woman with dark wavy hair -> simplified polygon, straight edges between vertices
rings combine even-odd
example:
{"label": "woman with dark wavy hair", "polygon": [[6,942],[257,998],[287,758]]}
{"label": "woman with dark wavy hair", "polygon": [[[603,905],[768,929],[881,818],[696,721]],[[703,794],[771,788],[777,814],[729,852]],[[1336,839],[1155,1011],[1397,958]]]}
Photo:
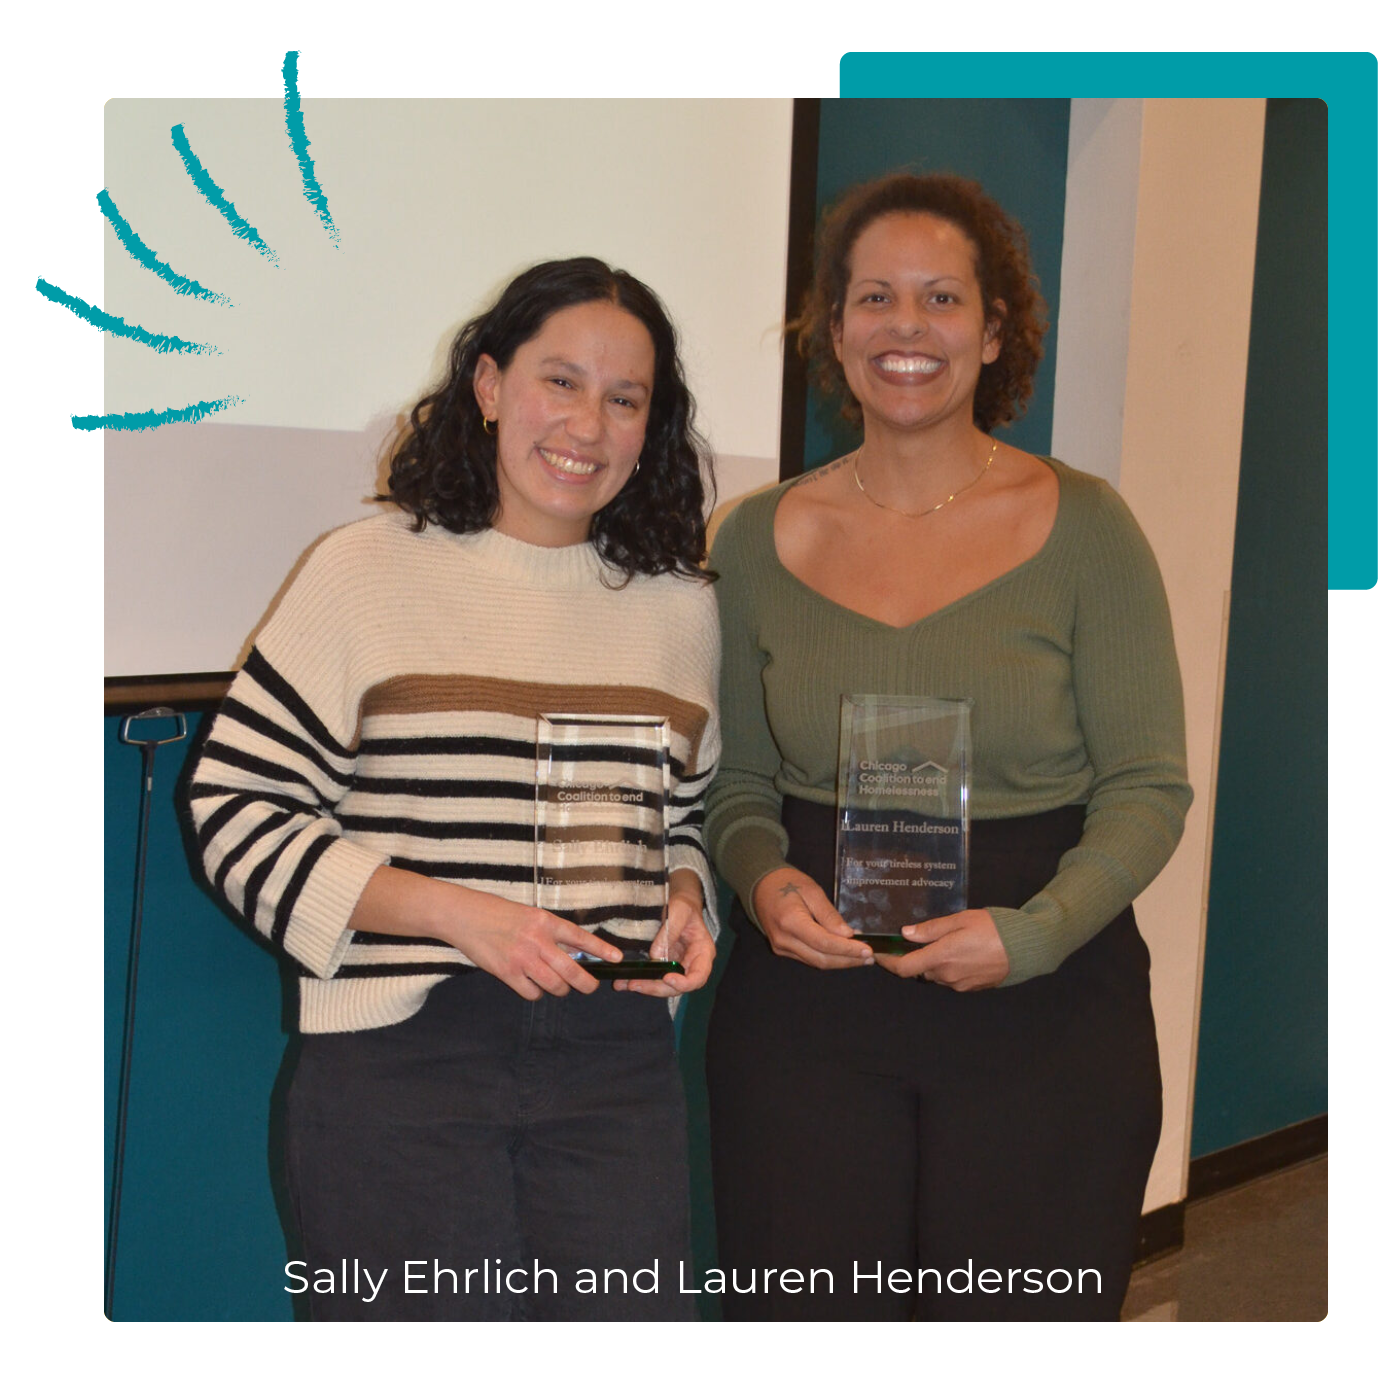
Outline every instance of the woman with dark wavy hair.
{"label": "woman with dark wavy hair", "polygon": [[466,324],[454,340],[444,381],[414,407],[407,430],[391,460],[388,497],[413,516],[419,530],[430,521],[456,533],[480,531],[497,524],[503,496],[510,499],[510,484],[499,481],[500,445],[493,416],[482,409],[475,386],[486,370],[505,370],[522,344],[534,338],[547,318],[559,310],[591,304],[609,306],[640,323],[652,343],[655,378],[641,420],[645,425],[646,461],[589,517],[587,538],[623,578],[668,573],[704,577],[706,494],[713,487],[709,461],[695,430],[693,402],[679,361],[675,329],[654,293],[638,280],[591,257],[539,264],[516,279],[492,309]]}
{"label": "woman with dark wavy hair", "polygon": [[[334,532],[315,549],[262,633],[214,723],[190,784],[191,806],[205,867],[216,890],[299,966],[301,1047],[288,1095],[287,1170],[301,1257],[288,1263],[289,1286],[319,1319],[688,1319],[693,1307],[678,1291],[678,1267],[689,1251],[686,1125],[666,999],[702,986],[712,965],[714,896],[699,834],[702,799],[717,757],[718,620],[702,553],[710,458],[696,431],[671,322],[650,288],[593,258],[577,258],[529,268],[456,337],[444,380],[416,406],[391,464],[388,498],[400,508]],[[628,904],[564,906],[578,921],[535,907],[536,725],[541,714],[646,715],[669,721],[665,955],[678,965],[659,980],[634,974],[622,950],[647,920]],[[597,784],[624,785],[626,753],[578,751]],[[603,973],[626,967],[609,992],[597,995]]]}
{"label": "woman with dark wavy hair", "polygon": [[[950,175],[897,175],[851,190],[824,221],[800,335],[818,381],[841,393],[864,434],[858,450],[743,504],[722,525],[713,549],[722,624],[724,760],[708,801],[707,838],[717,867],[736,892],[734,950],[716,998],[707,1047],[720,1262],[747,1282],[751,1270],[800,1269],[803,1288],[727,1295],[727,1317],[866,1319],[1117,1318],[1133,1260],[1144,1189],[1160,1129],[1161,1088],[1144,947],[1130,905],[1179,841],[1187,805],[1181,688],[1164,590],[1149,547],[1120,498],[1102,481],[994,438],[1028,401],[1046,322],[1021,229],[976,183]],[[971,698],[970,908],[891,930],[853,929],[832,904],[841,694]]]}

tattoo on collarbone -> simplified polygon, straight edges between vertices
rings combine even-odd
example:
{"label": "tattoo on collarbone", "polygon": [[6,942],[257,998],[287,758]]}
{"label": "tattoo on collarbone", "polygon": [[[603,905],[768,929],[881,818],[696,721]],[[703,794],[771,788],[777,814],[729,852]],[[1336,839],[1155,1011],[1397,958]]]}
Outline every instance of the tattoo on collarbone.
{"label": "tattoo on collarbone", "polygon": [[798,479],[794,489],[799,489],[804,485],[809,484],[835,472],[852,460],[853,454],[848,454],[831,462],[803,473]]}

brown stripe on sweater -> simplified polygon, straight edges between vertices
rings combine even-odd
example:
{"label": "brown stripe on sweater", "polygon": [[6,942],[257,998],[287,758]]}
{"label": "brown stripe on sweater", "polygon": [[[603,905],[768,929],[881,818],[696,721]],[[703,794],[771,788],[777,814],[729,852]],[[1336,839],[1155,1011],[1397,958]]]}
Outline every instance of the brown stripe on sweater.
{"label": "brown stripe on sweater", "polygon": [[482,676],[436,675],[403,675],[370,686],[361,699],[359,728],[368,716],[377,715],[483,711],[509,714],[532,720],[545,713],[625,714],[654,715],[669,719],[673,731],[687,742],[685,773],[694,774],[700,739],[709,716],[705,707],[653,688],[618,685],[536,683]]}

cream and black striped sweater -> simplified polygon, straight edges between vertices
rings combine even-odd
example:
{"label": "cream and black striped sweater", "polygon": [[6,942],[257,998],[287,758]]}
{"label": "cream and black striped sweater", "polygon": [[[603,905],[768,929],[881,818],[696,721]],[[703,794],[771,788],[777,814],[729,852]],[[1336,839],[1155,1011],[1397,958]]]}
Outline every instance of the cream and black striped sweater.
{"label": "cream and black striped sweater", "polygon": [[672,789],[668,806],[670,867],[694,869],[701,877],[713,933],[714,892],[700,837],[703,795],[717,761],[718,626],[711,587],[671,576],[637,578],[620,588],[590,544],[546,550],[492,531],[460,536],[434,526],[414,534],[408,517],[395,512],[336,530],[316,548],[266,626],[216,717],[191,780],[190,801],[205,870],[221,896],[302,966],[300,1026],[315,1033],[389,1025],[415,1014],[436,982],[471,965],[448,945],[352,931],[347,921],[372,873],[384,862],[528,904],[533,902],[536,723],[541,712],[662,715],[671,721]]}

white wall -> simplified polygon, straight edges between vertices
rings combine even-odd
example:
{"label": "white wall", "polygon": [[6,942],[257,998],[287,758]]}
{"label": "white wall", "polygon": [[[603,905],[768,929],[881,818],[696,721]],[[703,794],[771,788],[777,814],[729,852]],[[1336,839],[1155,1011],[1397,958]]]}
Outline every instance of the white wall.
{"label": "white wall", "polygon": [[1052,444],[1052,455],[1119,486],[1132,293],[1143,105],[1140,99],[1076,99],[1071,102]]}

